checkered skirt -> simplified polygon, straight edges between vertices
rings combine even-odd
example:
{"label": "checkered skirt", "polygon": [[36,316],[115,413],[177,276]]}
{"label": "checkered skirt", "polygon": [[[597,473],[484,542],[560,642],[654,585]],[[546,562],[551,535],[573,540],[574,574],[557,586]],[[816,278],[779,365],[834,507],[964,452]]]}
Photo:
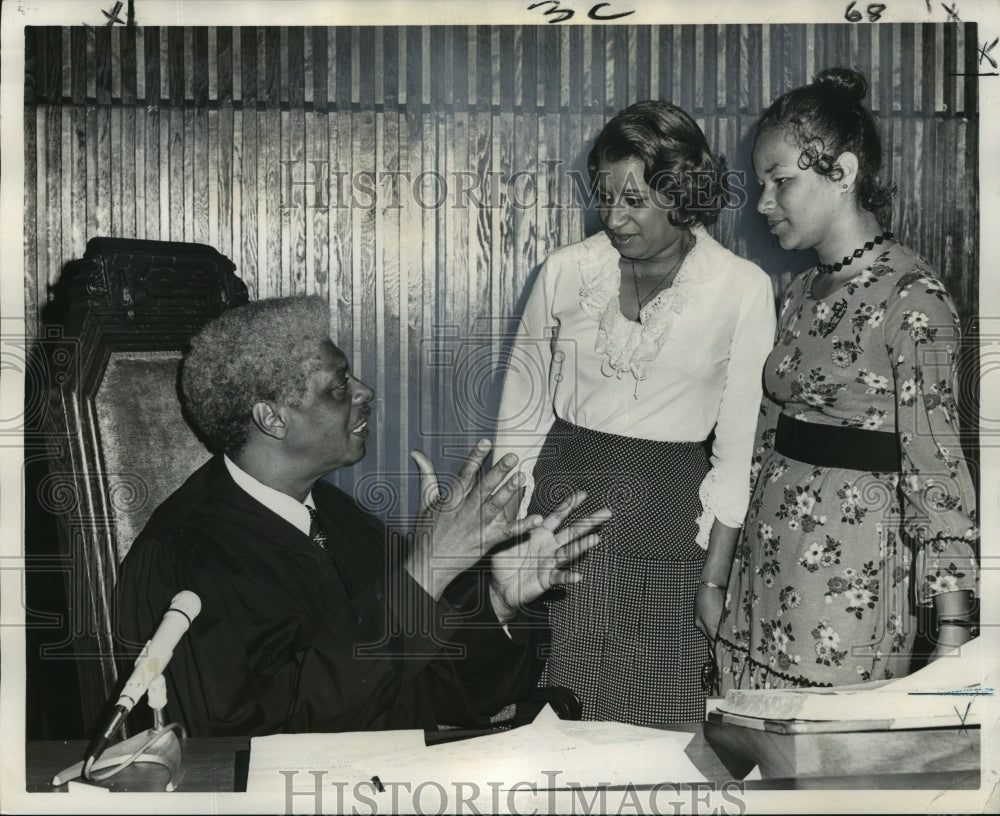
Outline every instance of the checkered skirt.
{"label": "checkered skirt", "polygon": [[699,673],[708,655],[707,641],[693,626],[693,606],[705,552],[695,543],[696,519],[702,510],[697,491],[709,467],[705,444],[649,441],[589,430],[558,419],[550,432],[534,470],[535,487],[528,513],[550,511],[572,488],[587,490],[588,498],[573,517],[610,505],[615,517],[602,528],[602,542],[577,564],[585,579],[577,584],[551,591],[546,599],[551,636],[542,684],[572,688],[583,704],[583,718],[645,724],[665,724],[701,721],[705,713]]}

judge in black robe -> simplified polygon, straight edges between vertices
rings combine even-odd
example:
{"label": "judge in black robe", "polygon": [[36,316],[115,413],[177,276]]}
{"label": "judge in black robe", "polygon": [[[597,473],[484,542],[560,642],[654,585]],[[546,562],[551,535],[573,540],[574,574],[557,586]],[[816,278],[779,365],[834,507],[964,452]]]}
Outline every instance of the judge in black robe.
{"label": "judge in black robe", "polygon": [[[431,460],[414,451],[421,478],[421,505],[415,535],[405,544],[346,495],[319,478],[364,457],[372,391],[351,374],[345,355],[329,339],[330,310],[319,297],[256,301],[224,312],[194,337],[180,379],[185,411],[208,444],[249,478],[247,490],[238,485],[221,455],[209,461],[157,509],[123,561],[118,583],[118,632],[133,655],[156,629],[173,596],[186,589],[199,595],[202,607],[167,666],[168,712],[195,736],[256,735],[280,732],[429,728],[439,724],[481,725],[506,703],[530,696],[539,667],[529,636],[500,626],[551,586],[581,579],[568,565],[599,540],[591,530],[610,515],[599,513],[556,531],[584,495],[574,494],[547,518],[514,520],[522,479],[511,454],[476,479],[490,446],[478,444],[459,472],[447,499],[439,494]],[[310,496],[326,534],[325,546],[284,517],[302,519]]]}
{"label": "judge in black robe", "polygon": [[504,704],[530,696],[539,668],[528,630],[505,634],[474,571],[456,581],[437,603],[398,564],[398,538],[339,489],[318,481],[311,493],[328,539],[326,553],[307,536],[249,495],[233,481],[219,456],[204,465],[156,511],[123,563],[119,583],[120,634],[133,644],[142,644],[156,628],[172,597],[180,590],[193,590],[202,601],[202,610],[176,649],[168,669],[168,712],[195,736],[250,735],[284,732],[432,728],[439,724],[483,725]]}

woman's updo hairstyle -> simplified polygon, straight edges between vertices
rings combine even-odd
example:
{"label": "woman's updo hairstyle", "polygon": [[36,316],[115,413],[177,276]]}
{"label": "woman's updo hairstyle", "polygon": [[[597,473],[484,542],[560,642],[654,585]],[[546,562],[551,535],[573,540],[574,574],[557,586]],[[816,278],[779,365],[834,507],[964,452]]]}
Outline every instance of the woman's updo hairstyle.
{"label": "woman's updo hairstyle", "polygon": [[829,68],[819,73],[813,83],[790,91],[778,98],[763,115],[757,126],[757,137],[772,129],[784,129],[793,134],[802,151],[798,163],[801,169],[811,168],[835,182],[840,180],[844,172],[833,163],[842,152],[849,151],[857,156],[859,164],[856,186],[858,203],[866,210],[877,213],[889,209],[893,190],[880,184],[878,176],[882,161],[881,142],[870,112],[862,105],[868,87],[865,78],[858,72],[844,68]]}
{"label": "woman's updo hairstyle", "polygon": [[698,222],[707,226],[717,220],[724,194],[722,183],[726,168],[724,158],[713,155],[701,130],[695,121],[681,108],[663,101],[654,100],[634,103],[616,114],[605,126],[597,137],[588,156],[588,170],[593,184],[597,182],[599,165],[602,160],[613,163],[631,158],[639,159],[644,168],[643,179],[648,186],[676,204],[668,216],[670,223],[679,228],[687,228]]}

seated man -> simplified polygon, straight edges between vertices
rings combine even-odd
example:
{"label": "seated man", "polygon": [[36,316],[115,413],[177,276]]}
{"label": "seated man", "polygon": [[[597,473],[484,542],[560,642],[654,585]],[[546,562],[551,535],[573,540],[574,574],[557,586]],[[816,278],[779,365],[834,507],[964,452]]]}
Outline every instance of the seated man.
{"label": "seated man", "polygon": [[[556,534],[555,530],[584,496],[575,493],[550,517],[510,522],[522,482],[513,455],[496,464],[477,485],[476,478],[490,445],[480,442],[460,471],[447,502],[439,498],[433,466],[421,452],[413,453],[421,475],[421,510],[412,539],[392,533],[344,493],[319,478],[358,461],[364,456],[373,391],[352,376],[345,357],[329,338],[329,310],[319,297],[253,302],[222,313],[194,338],[182,372],[183,407],[215,455],[157,509],[122,563],[118,586],[119,633],[135,650],[151,636],[175,593],[189,589],[201,597],[202,611],[176,649],[167,671],[169,714],[196,736],[257,735],[277,732],[431,728],[440,723],[480,725],[507,702],[530,695],[538,671],[530,637],[503,628],[519,607],[554,585],[580,580],[566,565],[598,542],[595,527],[610,515],[606,510]],[[487,567],[488,592],[479,588],[477,564]]]}

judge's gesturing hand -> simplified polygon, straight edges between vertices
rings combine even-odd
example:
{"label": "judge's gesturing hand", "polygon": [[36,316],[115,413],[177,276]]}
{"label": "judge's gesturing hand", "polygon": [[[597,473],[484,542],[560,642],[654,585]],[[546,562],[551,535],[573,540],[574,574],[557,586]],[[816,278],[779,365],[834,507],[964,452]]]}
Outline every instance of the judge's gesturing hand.
{"label": "judge's gesturing hand", "polygon": [[491,557],[491,601],[500,622],[511,620],[519,607],[537,598],[552,586],[575,583],[582,579],[581,574],[569,568],[569,564],[601,541],[596,529],[611,518],[612,510],[604,508],[576,521],[557,533],[556,531],[569,515],[587,496],[583,491],[575,491],[536,527],[507,546],[501,546]]}
{"label": "judge's gesturing hand", "polygon": [[519,498],[523,481],[521,473],[508,478],[517,463],[517,457],[511,453],[492,467],[480,481],[476,479],[491,446],[488,440],[481,440],[472,450],[447,491],[442,494],[434,466],[430,459],[419,450],[411,453],[420,475],[420,502],[414,544],[407,556],[405,567],[411,576],[435,599],[439,599],[450,582],[501,542],[523,535],[543,522],[542,516],[533,516],[520,520],[511,520],[507,505]]}
{"label": "judge's gesturing hand", "polygon": [[580,493],[573,494],[548,517],[532,516],[518,521],[514,518],[523,490],[523,475],[510,473],[517,466],[517,457],[510,453],[493,466],[477,484],[476,478],[491,445],[484,439],[476,445],[458,473],[446,496],[442,496],[433,464],[420,450],[411,453],[420,473],[421,499],[414,544],[405,563],[408,573],[436,600],[454,578],[504,541],[510,544],[493,558],[491,596],[499,619],[509,620],[517,606],[534,599],[552,585],[579,581],[579,575],[565,568],[570,562],[600,541],[593,528],[610,518],[610,511],[600,511],[555,534],[556,529],[585,497]]}

